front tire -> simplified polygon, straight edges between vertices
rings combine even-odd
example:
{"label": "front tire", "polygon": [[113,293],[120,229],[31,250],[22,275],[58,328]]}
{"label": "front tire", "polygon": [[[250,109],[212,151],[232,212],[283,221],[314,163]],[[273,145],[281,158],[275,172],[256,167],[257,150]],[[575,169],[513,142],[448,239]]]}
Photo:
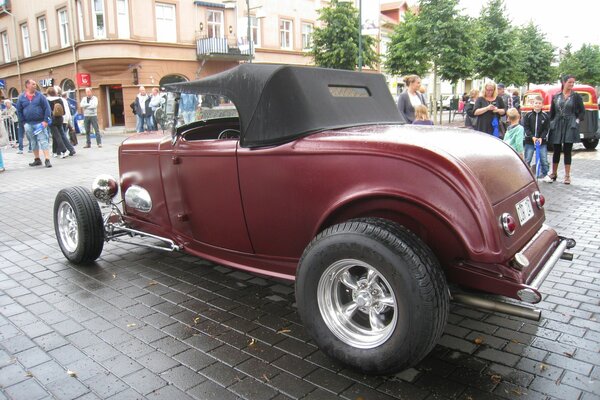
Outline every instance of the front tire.
{"label": "front tire", "polygon": [[444,330],[449,308],[449,295],[447,285],[439,264],[432,252],[421,240],[405,228],[392,222],[380,219],[364,219],[351,221],[330,227],[317,236],[306,249],[300,261],[296,283],[296,294],[299,313],[306,328],[321,350],[331,357],[353,368],[372,374],[389,374],[415,365],[431,351]]}
{"label": "front tire", "polygon": [[69,261],[76,264],[87,264],[96,260],[102,252],[104,241],[104,232],[102,216],[98,203],[92,195],[90,191],[83,187],[64,188],[57,194],[54,205],[54,224],[57,240],[62,252]]}

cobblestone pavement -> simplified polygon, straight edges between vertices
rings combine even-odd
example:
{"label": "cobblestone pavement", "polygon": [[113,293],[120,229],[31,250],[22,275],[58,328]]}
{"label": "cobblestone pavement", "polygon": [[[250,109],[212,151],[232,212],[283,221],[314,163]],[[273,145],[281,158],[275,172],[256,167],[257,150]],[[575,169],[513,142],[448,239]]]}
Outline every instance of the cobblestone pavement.
{"label": "cobblestone pavement", "polygon": [[418,366],[391,377],[370,377],[342,368],[323,355],[306,335],[294,307],[294,284],[246,274],[181,254],[166,254],[126,244],[109,243],[95,266],[80,268],[67,263],[57,245],[52,224],[52,205],[57,191],[65,186],[88,185],[99,172],[117,175],[116,149],[123,136],[105,137],[105,148],[79,149],[76,157],[53,161],[53,169],[27,167],[31,157],[4,150],[7,171],[0,178],[0,399],[95,399],[158,399],[366,399],[600,399],[600,209],[599,152],[577,151],[573,163],[573,185],[553,184],[540,186],[547,199],[547,217],[550,224],[578,241],[573,262],[560,261],[544,284],[543,318],[539,323],[453,305],[447,328],[436,349]]}

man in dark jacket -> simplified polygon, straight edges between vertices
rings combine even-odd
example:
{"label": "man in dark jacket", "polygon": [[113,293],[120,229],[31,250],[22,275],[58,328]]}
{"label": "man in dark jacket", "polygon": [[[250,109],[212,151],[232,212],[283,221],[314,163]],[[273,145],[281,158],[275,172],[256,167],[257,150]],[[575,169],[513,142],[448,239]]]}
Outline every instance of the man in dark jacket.
{"label": "man in dark jacket", "polygon": [[43,165],[40,158],[40,149],[43,153],[45,158],[45,167],[52,167],[49,155],[49,144],[48,121],[51,115],[50,107],[46,97],[36,90],[37,86],[34,80],[28,79],[25,83],[25,90],[18,98],[16,107],[19,119],[23,123],[25,132],[32,146],[32,150],[34,155],[34,161],[28,165],[33,166]]}
{"label": "man in dark jacket", "polygon": [[151,97],[146,94],[145,86],[140,86],[139,92],[131,106],[133,111],[136,116],[136,130],[139,134],[145,130],[148,131],[152,130],[152,110],[150,106]]}

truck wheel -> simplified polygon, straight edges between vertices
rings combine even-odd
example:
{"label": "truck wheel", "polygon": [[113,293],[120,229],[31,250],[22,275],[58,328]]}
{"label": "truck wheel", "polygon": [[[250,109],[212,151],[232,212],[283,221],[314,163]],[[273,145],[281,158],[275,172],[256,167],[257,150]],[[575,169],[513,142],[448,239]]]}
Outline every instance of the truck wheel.
{"label": "truck wheel", "polygon": [[367,373],[388,374],[413,366],[429,353],[443,333],[449,309],[449,293],[444,275],[433,253],[418,237],[402,226],[382,219],[351,220],[331,227],[321,233],[309,244],[300,261],[296,281],[296,294],[299,313],[308,332],[323,352],[349,366]]}
{"label": "truck wheel", "polygon": [[67,259],[76,264],[84,264],[91,263],[99,257],[102,251],[104,242],[104,232],[102,216],[99,205],[88,189],[82,187],[63,188],[57,195],[54,204],[54,224],[56,236],[61,250]]}
{"label": "truck wheel", "polygon": [[595,149],[597,147],[599,140],[600,139],[583,139],[582,142],[585,148],[589,150]]}

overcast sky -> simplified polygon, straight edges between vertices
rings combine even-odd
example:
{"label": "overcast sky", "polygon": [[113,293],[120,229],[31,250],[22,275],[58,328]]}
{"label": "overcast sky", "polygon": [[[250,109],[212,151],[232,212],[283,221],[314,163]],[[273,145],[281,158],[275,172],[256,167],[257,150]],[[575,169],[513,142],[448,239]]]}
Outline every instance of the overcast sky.
{"label": "overcast sky", "polygon": [[[504,0],[509,19],[516,25],[526,24],[531,20],[546,34],[546,38],[556,47],[563,47],[570,42],[575,50],[579,49],[583,43],[600,45],[600,0]],[[461,5],[469,16],[478,16],[483,5],[488,2],[479,0],[460,0]]]}

